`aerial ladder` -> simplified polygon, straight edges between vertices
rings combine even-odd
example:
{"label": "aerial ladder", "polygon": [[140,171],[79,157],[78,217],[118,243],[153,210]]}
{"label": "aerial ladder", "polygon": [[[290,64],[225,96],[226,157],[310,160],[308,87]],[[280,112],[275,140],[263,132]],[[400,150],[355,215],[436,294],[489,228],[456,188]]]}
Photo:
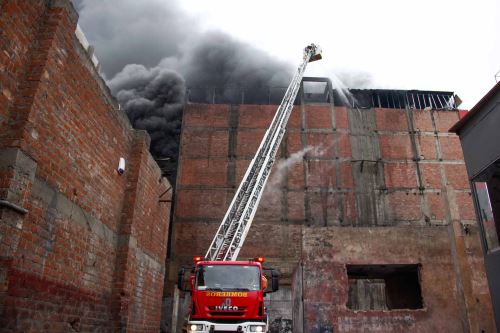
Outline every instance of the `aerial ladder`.
{"label": "aerial ladder", "polygon": [[[286,126],[296,98],[307,64],[313,61],[321,59],[321,52],[318,46],[311,44],[305,48],[302,62],[298,68],[270,125],[264,136],[256,154],[251,162],[204,258],[194,257],[195,265],[190,271],[189,286],[186,286],[184,276],[187,269],[181,268],[178,277],[178,289],[191,292],[191,301],[190,312],[184,326],[185,332],[192,333],[232,332],[268,332],[269,327],[267,313],[264,303],[266,293],[277,291],[279,287],[278,274],[273,268],[263,268],[264,258],[260,257],[253,260],[241,261],[236,260],[250,228],[265,186],[270,174],[277,152],[286,130]],[[264,270],[271,270],[271,287],[267,286]]]}
{"label": "aerial ladder", "polygon": [[304,49],[303,60],[294,76],[274,117],[262,140],[257,152],[250,164],[229,207],[205,256],[205,260],[216,261],[236,261],[249,230],[276,157],[277,152],[286,130],[286,126],[294,104],[307,64],[322,58],[320,49],[316,44],[311,44]]}

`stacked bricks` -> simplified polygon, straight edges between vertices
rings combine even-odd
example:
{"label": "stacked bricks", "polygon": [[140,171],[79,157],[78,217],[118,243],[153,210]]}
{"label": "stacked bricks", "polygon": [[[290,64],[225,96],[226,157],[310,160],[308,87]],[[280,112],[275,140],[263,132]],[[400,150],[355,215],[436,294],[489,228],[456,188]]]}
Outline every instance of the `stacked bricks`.
{"label": "stacked bricks", "polygon": [[[0,2],[0,132],[0,326],[0,332],[67,332],[71,331],[130,332],[159,332],[161,300],[163,287],[171,192],[156,163],[149,153],[149,137],[145,132],[133,130],[125,115],[120,110],[75,34],[77,15],[70,1],[24,1],[6,0]],[[116,172],[120,156],[126,159],[126,170],[122,176]]]}
{"label": "stacked bricks", "polygon": [[[449,110],[355,109],[324,104],[301,104],[294,107],[274,166],[252,226],[239,257],[243,259],[262,255],[268,258],[269,265],[280,269],[282,286],[296,294],[300,290],[299,303],[303,299],[304,315],[292,318],[302,326],[296,332],[322,332],[329,327],[335,331],[356,331],[371,330],[403,332],[437,329],[447,331],[493,329],[492,310],[485,278],[471,195],[458,137],[446,131],[458,118],[458,112]],[[192,256],[204,254],[277,108],[273,105],[215,105],[189,104],[184,113],[172,240],[172,250],[165,296],[170,297],[178,266],[190,264]],[[425,309],[385,312],[357,313],[347,308],[347,283],[346,264],[420,264]],[[279,314],[279,310],[271,309],[273,321]],[[460,226],[467,226],[469,234],[464,234]]]}
{"label": "stacked bricks", "polygon": [[[353,111],[344,107],[333,108],[329,105],[307,105],[295,106],[290,118],[287,131],[281,146],[278,157],[255,218],[255,228],[272,223],[281,229],[288,229],[298,225],[357,225],[361,219],[367,219],[378,225],[443,225],[455,220],[474,222],[473,214],[460,215],[457,207],[470,206],[472,202],[458,137],[444,131],[449,124],[458,119],[457,112],[389,109],[362,110],[373,118],[371,134],[352,135],[354,118]],[[176,228],[193,228],[188,234],[198,234],[199,223],[218,225],[275,112],[276,105],[242,105],[238,106],[193,104],[187,106],[184,117],[180,157],[176,213]],[[373,216],[364,216],[363,201],[358,198],[359,193],[372,193],[383,204]],[[205,242],[196,241],[185,256],[190,258],[192,253],[205,251],[215,225],[203,229]],[[254,228],[241,255],[254,256],[258,251],[251,250],[255,241],[255,249],[259,249],[261,243],[252,235],[257,232]],[[360,152],[356,152],[358,135],[373,147],[369,153],[374,157],[368,158]],[[353,172],[368,175],[376,169],[376,188],[355,178]],[[174,233],[173,252],[182,257],[184,240],[178,239]],[[287,250],[300,254],[299,244],[292,244]],[[366,157],[355,159],[355,154]]]}

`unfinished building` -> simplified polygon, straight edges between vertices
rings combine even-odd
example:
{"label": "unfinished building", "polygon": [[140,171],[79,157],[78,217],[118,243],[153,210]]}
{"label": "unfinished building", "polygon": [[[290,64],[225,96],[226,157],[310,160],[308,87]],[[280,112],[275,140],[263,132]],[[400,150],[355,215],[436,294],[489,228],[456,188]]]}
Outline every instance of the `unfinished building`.
{"label": "unfinished building", "polygon": [[[281,291],[268,296],[272,332],[354,332],[358,331],[425,332],[494,332],[495,328],[468,179],[458,138],[447,131],[459,120],[459,112],[454,105],[452,93],[422,91],[354,90],[342,99],[326,78],[306,78],[298,100],[288,123],[288,129],[253,224],[239,258],[265,256],[270,264],[281,270]],[[263,95],[263,104],[245,104],[245,93],[219,94],[213,92],[193,94],[184,111],[167,279],[164,304],[170,305],[178,267],[191,264],[193,256],[205,253],[230,201],[274,114],[278,101],[271,93]],[[171,310],[168,306],[163,315],[168,318]]]}

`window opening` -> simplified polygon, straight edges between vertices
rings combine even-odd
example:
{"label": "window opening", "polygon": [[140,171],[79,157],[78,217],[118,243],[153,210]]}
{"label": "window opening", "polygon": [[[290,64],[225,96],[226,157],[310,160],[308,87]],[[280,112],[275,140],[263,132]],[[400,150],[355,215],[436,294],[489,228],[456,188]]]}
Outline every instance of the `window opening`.
{"label": "window opening", "polygon": [[348,297],[347,308],[355,310],[382,310],[405,309],[419,309],[423,308],[423,303],[419,278],[419,265],[347,265],[348,285]]}

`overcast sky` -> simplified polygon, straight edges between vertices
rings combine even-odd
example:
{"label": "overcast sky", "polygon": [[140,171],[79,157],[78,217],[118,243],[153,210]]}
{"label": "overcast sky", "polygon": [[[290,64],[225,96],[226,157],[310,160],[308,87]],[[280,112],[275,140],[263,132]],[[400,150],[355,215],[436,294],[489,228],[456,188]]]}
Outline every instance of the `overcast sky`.
{"label": "overcast sky", "polygon": [[[270,54],[272,59],[296,66],[300,60],[303,47],[312,42],[321,45],[323,49],[323,60],[309,65],[307,75],[330,76],[335,72],[344,77],[353,76],[347,85],[357,84],[361,87],[453,91],[459,95],[464,102],[461,108],[471,108],[495,83],[495,75],[500,69],[500,0],[471,1],[425,0],[418,1],[362,0],[339,1],[329,0],[292,1],[288,0],[184,0],[180,1],[168,0],[115,1],[107,0],[80,0],[76,2],[80,13],[80,23],[90,42],[97,45],[97,54],[101,61],[108,64],[120,57],[120,47],[126,48],[133,44],[134,27],[141,21],[140,26],[152,32],[149,38],[157,53],[145,51],[149,44],[141,36],[135,48],[152,56],[145,60],[136,60],[147,66],[154,66],[162,59],[179,51],[158,44],[175,44],[176,49],[188,47],[181,40],[188,40],[193,32],[219,30]],[[114,47],[107,50],[106,36],[111,31],[121,31],[130,41],[126,43],[114,43]],[[107,14],[115,17],[110,19],[106,28],[101,25],[107,20],[94,19],[106,11],[101,8],[106,2],[110,3]],[[124,63],[115,60],[116,67],[111,72],[119,71],[129,59],[123,59]],[[98,32],[106,29],[107,33]]]}

